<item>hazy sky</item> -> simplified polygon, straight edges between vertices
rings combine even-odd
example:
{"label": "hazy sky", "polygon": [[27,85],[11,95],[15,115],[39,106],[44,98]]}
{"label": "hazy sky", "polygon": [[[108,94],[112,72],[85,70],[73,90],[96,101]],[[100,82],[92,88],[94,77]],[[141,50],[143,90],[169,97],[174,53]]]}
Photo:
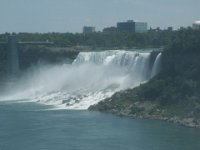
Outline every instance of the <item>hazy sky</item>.
{"label": "hazy sky", "polygon": [[165,28],[171,26],[177,28],[181,26],[188,26],[192,24],[195,20],[200,20],[200,0],[0,0],[0,33],[9,32],[81,32],[84,25],[95,26],[97,30],[101,30],[105,27],[116,26],[116,22],[130,20],[130,19],[135,20],[144,21],[148,22],[148,26]]}

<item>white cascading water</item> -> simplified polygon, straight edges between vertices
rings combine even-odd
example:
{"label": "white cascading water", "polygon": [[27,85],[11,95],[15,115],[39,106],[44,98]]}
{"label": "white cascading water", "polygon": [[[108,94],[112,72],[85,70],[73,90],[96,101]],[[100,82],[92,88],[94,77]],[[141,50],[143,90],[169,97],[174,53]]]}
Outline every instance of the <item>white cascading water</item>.
{"label": "white cascading water", "polygon": [[[142,83],[147,81],[157,73],[159,69],[159,65],[155,61],[152,72],[150,66],[150,60],[151,52],[124,51],[118,50],[113,51],[109,50],[110,51],[94,52],[81,52],[74,61],[72,65],[66,64],[54,66],[41,66],[33,68],[20,80],[11,87],[10,88],[10,92],[6,94],[6,96],[0,99],[14,100],[12,99],[28,99],[36,101],[47,104],[61,106],[68,109],[87,109],[91,105],[95,104],[104,99],[111,96],[116,92],[124,89],[136,87]],[[159,54],[156,60],[160,58],[161,54]]]}
{"label": "white cascading water", "polygon": [[162,53],[159,53],[156,58],[154,62],[153,67],[151,73],[151,78],[152,78],[160,72],[161,68],[161,61]]}

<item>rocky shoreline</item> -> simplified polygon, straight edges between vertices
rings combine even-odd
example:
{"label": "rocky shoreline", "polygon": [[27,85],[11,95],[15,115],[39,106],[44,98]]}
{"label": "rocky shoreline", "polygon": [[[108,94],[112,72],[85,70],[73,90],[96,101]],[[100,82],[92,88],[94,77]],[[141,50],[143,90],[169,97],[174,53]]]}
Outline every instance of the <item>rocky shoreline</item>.
{"label": "rocky shoreline", "polygon": [[196,120],[195,118],[181,118],[177,116],[169,117],[160,116],[148,115],[136,115],[132,114],[134,115],[130,114],[120,113],[116,115],[122,116],[134,118],[149,119],[155,120],[159,120],[168,122],[177,124],[188,127],[195,128],[200,128],[200,120]]}
{"label": "rocky shoreline", "polygon": [[174,115],[176,116],[169,117],[160,115],[156,115],[140,114],[134,114],[128,113],[125,111],[119,111],[114,109],[110,110],[99,110],[97,105],[93,106],[92,106],[88,109],[91,111],[98,111],[108,113],[112,113],[112,114],[124,117],[138,118],[142,119],[146,119],[159,120],[168,122],[177,124],[188,127],[195,128],[200,128],[200,121],[199,119],[191,118],[193,117],[186,118],[182,118],[178,116]]}
{"label": "rocky shoreline", "polygon": [[194,112],[195,110],[192,105],[193,109],[189,108],[190,111],[186,110],[185,109],[189,107],[188,105],[182,106],[179,105],[181,104],[175,105],[172,106],[174,107],[164,107],[159,103],[147,101],[133,101],[128,98],[132,97],[134,96],[130,93],[134,93],[130,90],[126,90],[128,91],[122,91],[115,94],[110,98],[108,98],[103,101],[102,101],[95,105],[90,106],[88,110],[93,111],[98,111],[107,113],[111,113],[120,116],[135,118],[149,119],[165,121],[167,122],[174,123],[188,127],[196,128],[200,128],[200,118],[195,116]]}

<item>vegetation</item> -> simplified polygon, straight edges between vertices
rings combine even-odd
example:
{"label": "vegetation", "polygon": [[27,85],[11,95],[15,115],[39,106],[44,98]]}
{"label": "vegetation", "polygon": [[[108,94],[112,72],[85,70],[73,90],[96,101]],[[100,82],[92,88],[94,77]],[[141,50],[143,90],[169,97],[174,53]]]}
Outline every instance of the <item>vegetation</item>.
{"label": "vegetation", "polygon": [[106,111],[119,114],[120,115],[134,116],[138,116],[148,118],[159,119],[166,120],[183,124],[183,125],[200,127],[200,30],[183,29],[174,34],[169,43],[165,47],[162,57],[162,71],[155,77],[147,83],[143,84],[136,88],[118,92],[111,97],[99,103],[98,105],[90,107],[90,109],[95,110]]}
{"label": "vegetation", "polygon": [[25,46],[18,48],[20,49],[19,54],[19,61],[20,69],[23,70],[27,69],[28,68],[32,65],[39,63],[60,64],[58,63],[70,63],[75,59],[78,54],[78,51],[73,51],[60,48],[54,48],[42,46],[31,46],[23,47]]}
{"label": "vegetation", "polygon": [[[173,42],[167,47],[163,53],[163,60],[162,67],[163,69],[161,73],[147,84],[142,85],[138,91],[139,94],[142,99],[146,99],[154,101],[160,101],[164,104],[172,104],[184,101],[190,99],[190,97],[200,97],[199,93],[200,89],[200,31],[188,30],[180,30],[177,35]],[[200,98],[199,101],[200,103]]]}
{"label": "vegetation", "polygon": [[[46,41],[46,40],[54,42],[56,47],[65,47],[80,46],[78,45],[85,46],[89,46],[93,48],[93,49],[102,48],[107,48],[105,49],[112,48],[122,48],[143,47],[158,47],[163,46],[169,43],[170,43],[173,38],[177,33],[177,31],[165,30],[161,30],[157,31],[150,31],[146,33],[113,33],[109,34],[102,32],[98,32],[89,34],[75,33],[77,34],[67,33],[43,33],[45,34],[37,33],[20,33],[16,34],[18,38],[18,40],[23,41]],[[0,41],[6,41],[9,34],[10,33],[0,34]]]}

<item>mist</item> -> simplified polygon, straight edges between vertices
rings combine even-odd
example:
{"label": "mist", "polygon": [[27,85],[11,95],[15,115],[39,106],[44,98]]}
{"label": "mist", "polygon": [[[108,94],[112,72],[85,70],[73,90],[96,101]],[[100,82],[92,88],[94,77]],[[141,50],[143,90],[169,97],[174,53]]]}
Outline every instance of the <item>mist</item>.
{"label": "mist", "polygon": [[39,64],[32,67],[23,74],[21,78],[16,81],[9,83],[6,88],[6,92],[1,97],[2,100],[29,100],[51,105],[54,105],[70,109],[87,109],[91,105],[95,104],[104,99],[111,96],[116,92],[124,89],[131,88],[137,86],[143,82],[147,81],[151,76],[151,72],[149,66],[150,53],[144,53],[121,51],[107,51],[103,52],[81,52],[73,63],[74,64],[50,65],[45,65]]}

